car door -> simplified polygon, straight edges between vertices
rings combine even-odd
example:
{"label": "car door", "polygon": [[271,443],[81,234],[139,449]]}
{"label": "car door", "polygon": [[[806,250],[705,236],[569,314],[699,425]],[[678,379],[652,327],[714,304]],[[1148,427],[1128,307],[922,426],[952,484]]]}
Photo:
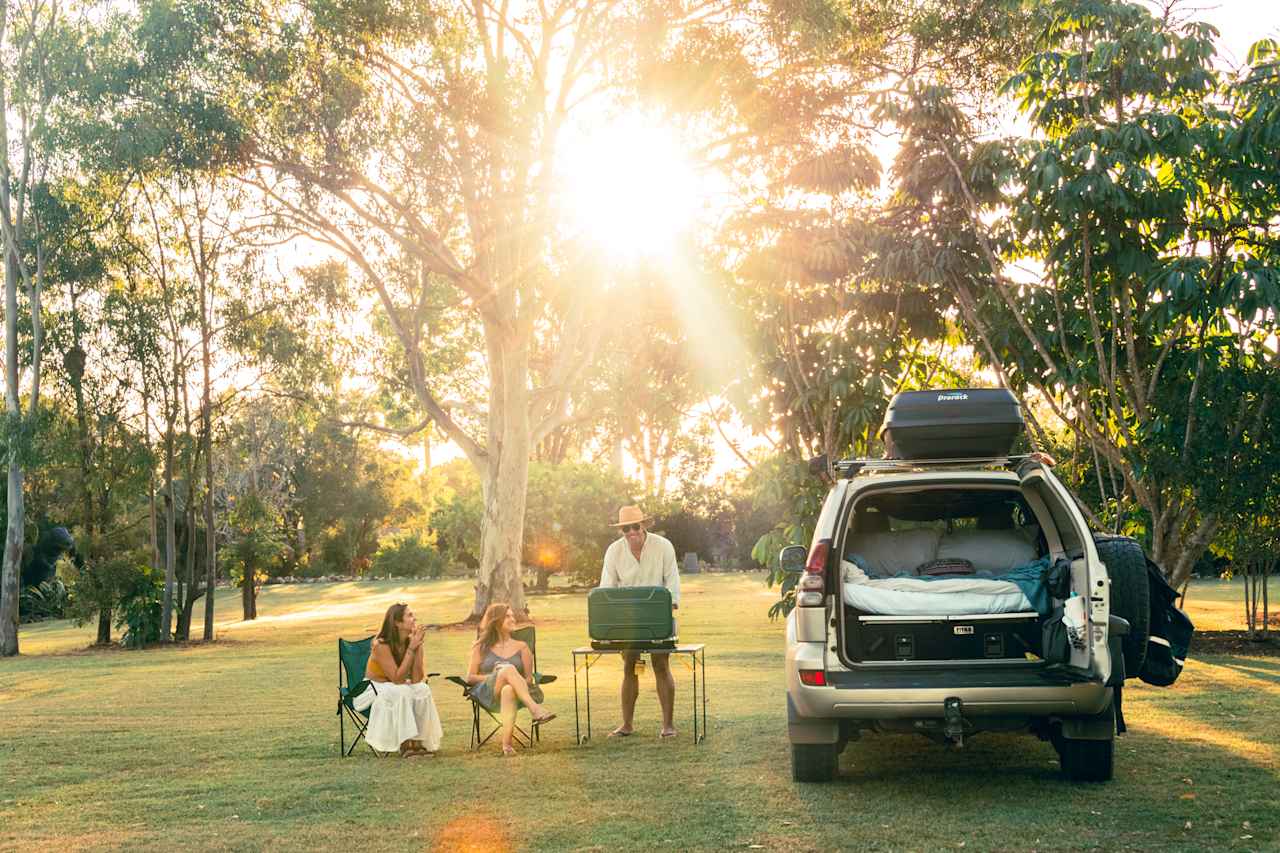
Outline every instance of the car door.
{"label": "car door", "polygon": [[1064,557],[1071,561],[1071,587],[1073,592],[1084,598],[1087,627],[1086,641],[1084,649],[1072,648],[1070,664],[1084,670],[1105,681],[1110,676],[1111,663],[1107,640],[1110,597],[1110,581],[1105,567],[1098,557],[1088,525],[1068,490],[1042,463],[1029,460],[1021,465],[1017,471],[1023,493],[1041,525],[1052,558]]}

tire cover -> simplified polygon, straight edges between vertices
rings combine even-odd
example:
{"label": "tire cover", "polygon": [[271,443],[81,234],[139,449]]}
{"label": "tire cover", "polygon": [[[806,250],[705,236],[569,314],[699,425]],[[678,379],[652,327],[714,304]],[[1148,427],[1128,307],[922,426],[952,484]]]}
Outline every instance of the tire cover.
{"label": "tire cover", "polygon": [[1122,641],[1126,678],[1136,678],[1146,658],[1150,628],[1150,597],[1145,554],[1140,544],[1132,538],[1097,534],[1094,538],[1099,557],[1105,565],[1111,581],[1111,612],[1127,620],[1130,626],[1129,634]]}

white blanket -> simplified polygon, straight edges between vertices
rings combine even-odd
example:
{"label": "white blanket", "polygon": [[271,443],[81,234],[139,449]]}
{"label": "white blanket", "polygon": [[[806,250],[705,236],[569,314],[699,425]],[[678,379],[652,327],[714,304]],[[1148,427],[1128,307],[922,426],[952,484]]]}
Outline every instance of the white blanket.
{"label": "white blanket", "polygon": [[845,603],[867,613],[886,615],[960,615],[1008,613],[1035,610],[1019,587],[1010,581],[971,577],[961,577],[936,580],[924,580],[916,578],[872,578],[850,561],[842,561],[842,584]]}

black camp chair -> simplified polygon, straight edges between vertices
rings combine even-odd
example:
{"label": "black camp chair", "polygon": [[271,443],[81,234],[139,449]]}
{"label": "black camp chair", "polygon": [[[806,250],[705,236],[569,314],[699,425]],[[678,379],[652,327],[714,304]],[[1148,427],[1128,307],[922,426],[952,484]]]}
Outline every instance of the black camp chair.
{"label": "black camp chair", "polygon": [[[364,676],[371,652],[374,635],[363,639],[354,641],[338,638],[339,670],[337,712],[340,722],[340,752],[343,757],[350,756],[359,742],[363,739],[368,725],[370,708],[360,712],[354,708],[353,703],[371,684]],[[345,741],[345,723],[351,721],[356,733],[348,748]],[[380,757],[387,755],[376,750],[366,742],[366,746],[376,755]],[[440,673],[427,673],[428,679]]]}
{"label": "black camp chair", "polygon": [[[471,686],[463,676],[448,676],[447,680],[462,687],[464,697],[470,702],[473,713],[473,721],[471,729],[470,749],[475,750],[485,745],[501,728],[501,722],[498,716],[471,697]],[[527,644],[533,657],[534,673],[534,682],[540,686],[555,682],[557,676],[539,672],[537,667],[536,630],[533,626],[526,626],[512,631],[512,637]],[[529,732],[516,723],[513,733],[513,741],[523,747],[530,748],[540,741],[540,723],[531,720]],[[493,724],[493,728],[485,735],[481,737],[481,714],[482,710]]]}

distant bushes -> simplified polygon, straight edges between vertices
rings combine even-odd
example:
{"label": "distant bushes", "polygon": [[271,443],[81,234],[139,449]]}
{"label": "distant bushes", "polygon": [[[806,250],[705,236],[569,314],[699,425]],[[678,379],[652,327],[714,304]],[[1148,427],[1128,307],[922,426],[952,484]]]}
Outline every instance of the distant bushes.
{"label": "distant bushes", "polygon": [[370,567],[370,573],[379,577],[425,578],[439,578],[443,572],[446,563],[438,550],[425,542],[420,534],[414,533],[384,543],[373,557]]}

